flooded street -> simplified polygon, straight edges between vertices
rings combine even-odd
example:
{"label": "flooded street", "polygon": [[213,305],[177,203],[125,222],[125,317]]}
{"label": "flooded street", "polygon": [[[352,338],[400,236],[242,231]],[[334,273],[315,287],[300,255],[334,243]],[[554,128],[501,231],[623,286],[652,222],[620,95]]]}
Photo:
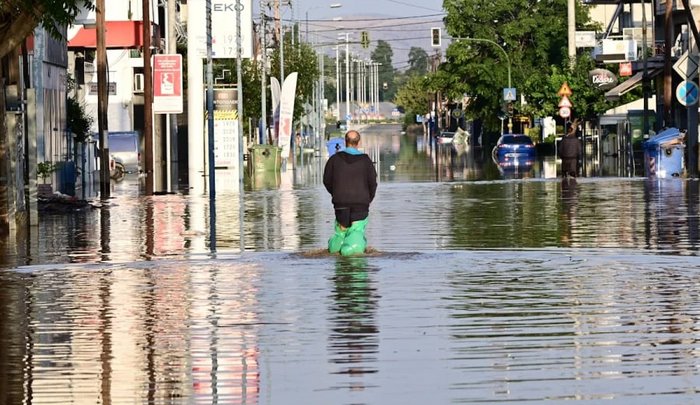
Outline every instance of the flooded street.
{"label": "flooded street", "polygon": [[620,175],[620,165],[591,159],[587,168],[601,172],[568,184],[556,178],[557,163],[550,155],[527,167],[503,168],[491,161],[488,153],[441,148],[436,154],[420,135],[402,135],[398,126],[383,126],[363,130],[363,148],[377,164],[379,185],[366,233],[372,252],[364,257],[344,258],[323,254],[334,220],[330,198],[320,182],[325,157],[307,156],[305,163],[278,176],[263,176],[247,181],[245,193],[223,192],[216,197],[216,252],[211,251],[209,196],[189,193],[142,197],[137,179],[116,184],[108,204],[69,212],[44,212],[29,237],[1,242],[0,265],[0,404],[348,404],[549,403],[696,404],[700,387],[700,347],[697,340],[700,319],[700,182],[693,180],[660,180]]}

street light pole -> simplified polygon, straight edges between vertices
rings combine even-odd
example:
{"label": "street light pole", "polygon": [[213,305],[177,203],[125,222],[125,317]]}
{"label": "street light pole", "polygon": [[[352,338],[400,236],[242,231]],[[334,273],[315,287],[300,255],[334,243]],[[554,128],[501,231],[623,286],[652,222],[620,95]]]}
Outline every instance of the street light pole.
{"label": "street light pole", "polygon": [[349,72],[350,66],[349,41],[349,33],[345,33],[345,40],[346,44],[345,48],[346,56],[346,64],[345,62],[346,68],[345,74],[346,94],[346,120],[350,115],[350,76]]}
{"label": "street light pole", "polygon": [[340,120],[340,82],[339,65],[340,67],[339,58],[339,45],[336,45],[336,73],[336,117],[339,122]]}
{"label": "street light pole", "polygon": [[[456,37],[455,37],[450,38],[454,40],[481,42],[489,43],[496,46],[504,55],[507,61],[508,77],[508,88],[512,88],[511,73],[511,62],[509,57],[507,53],[503,47],[494,41],[492,40],[481,38]],[[512,117],[509,116],[508,129],[509,127],[509,133],[512,133]]]}

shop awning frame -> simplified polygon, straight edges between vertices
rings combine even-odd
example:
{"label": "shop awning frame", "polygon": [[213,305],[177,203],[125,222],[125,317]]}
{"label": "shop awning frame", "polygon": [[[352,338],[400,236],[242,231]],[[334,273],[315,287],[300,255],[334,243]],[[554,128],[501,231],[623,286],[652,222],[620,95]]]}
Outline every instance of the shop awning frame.
{"label": "shop awning frame", "polygon": [[[635,88],[642,83],[643,75],[644,71],[639,71],[628,79],[621,83],[604,94],[607,100],[617,100],[623,95],[627,93]],[[653,78],[663,72],[664,69],[656,68],[654,69],[648,69],[648,75],[649,79]]]}
{"label": "shop awning frame", "polygon": [[[143,21],[107,21],[105,24],[105,41],[107,49],[137,49],[142,47],[143,43]],[[96,26],[82,26],[72,38],[70,38],[67,45],[68,49],[96,49]]]}

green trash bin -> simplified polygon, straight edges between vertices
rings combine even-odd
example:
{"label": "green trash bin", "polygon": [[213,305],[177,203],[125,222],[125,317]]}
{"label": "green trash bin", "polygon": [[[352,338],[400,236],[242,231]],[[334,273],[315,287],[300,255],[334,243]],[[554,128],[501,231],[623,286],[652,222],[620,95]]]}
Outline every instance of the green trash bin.
{"label": "green trash bin", "polygon": [[250,157],[249,161],[249,165],[251,173],[255,173],[273,171],[280,171],[281,167],[281,152],[282,148],[277,146],[262,144],[260,145],[254,145],[249,148]]}

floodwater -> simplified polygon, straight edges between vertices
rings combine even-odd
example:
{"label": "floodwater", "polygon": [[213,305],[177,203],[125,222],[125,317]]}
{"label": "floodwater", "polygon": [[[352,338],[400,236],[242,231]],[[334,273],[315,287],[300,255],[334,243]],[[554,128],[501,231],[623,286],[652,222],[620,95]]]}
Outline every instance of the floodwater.
{"label": "floodwater", "polygon": [[[319,176],[325,158],[308,158],[303,168],[248,183],[245,192],[216,195],[216,252],[211,252],[208,196],[178,194],[142,197],[137,180],[116,184],[109,204],[70,212],[45,212],[28,237],[2,243],[0,282],[0,404],[352,404],[547,403],[696,404],[700,388],[700,272],[699,181],[678,179],[660,180],[631,176],[584,177],[570,184],[556,178],[556,161],[550,158],[507,171],[474,153],[433,152],[419,136],[400,135],[396,126],[366,129],[363,146],[377,163],[381,180],[367,231],[371,253],[363,257],[343,258],[322,253],[332,229],[332,208]],[[590,169],[618,173],[601,162],[591,162]]]}

